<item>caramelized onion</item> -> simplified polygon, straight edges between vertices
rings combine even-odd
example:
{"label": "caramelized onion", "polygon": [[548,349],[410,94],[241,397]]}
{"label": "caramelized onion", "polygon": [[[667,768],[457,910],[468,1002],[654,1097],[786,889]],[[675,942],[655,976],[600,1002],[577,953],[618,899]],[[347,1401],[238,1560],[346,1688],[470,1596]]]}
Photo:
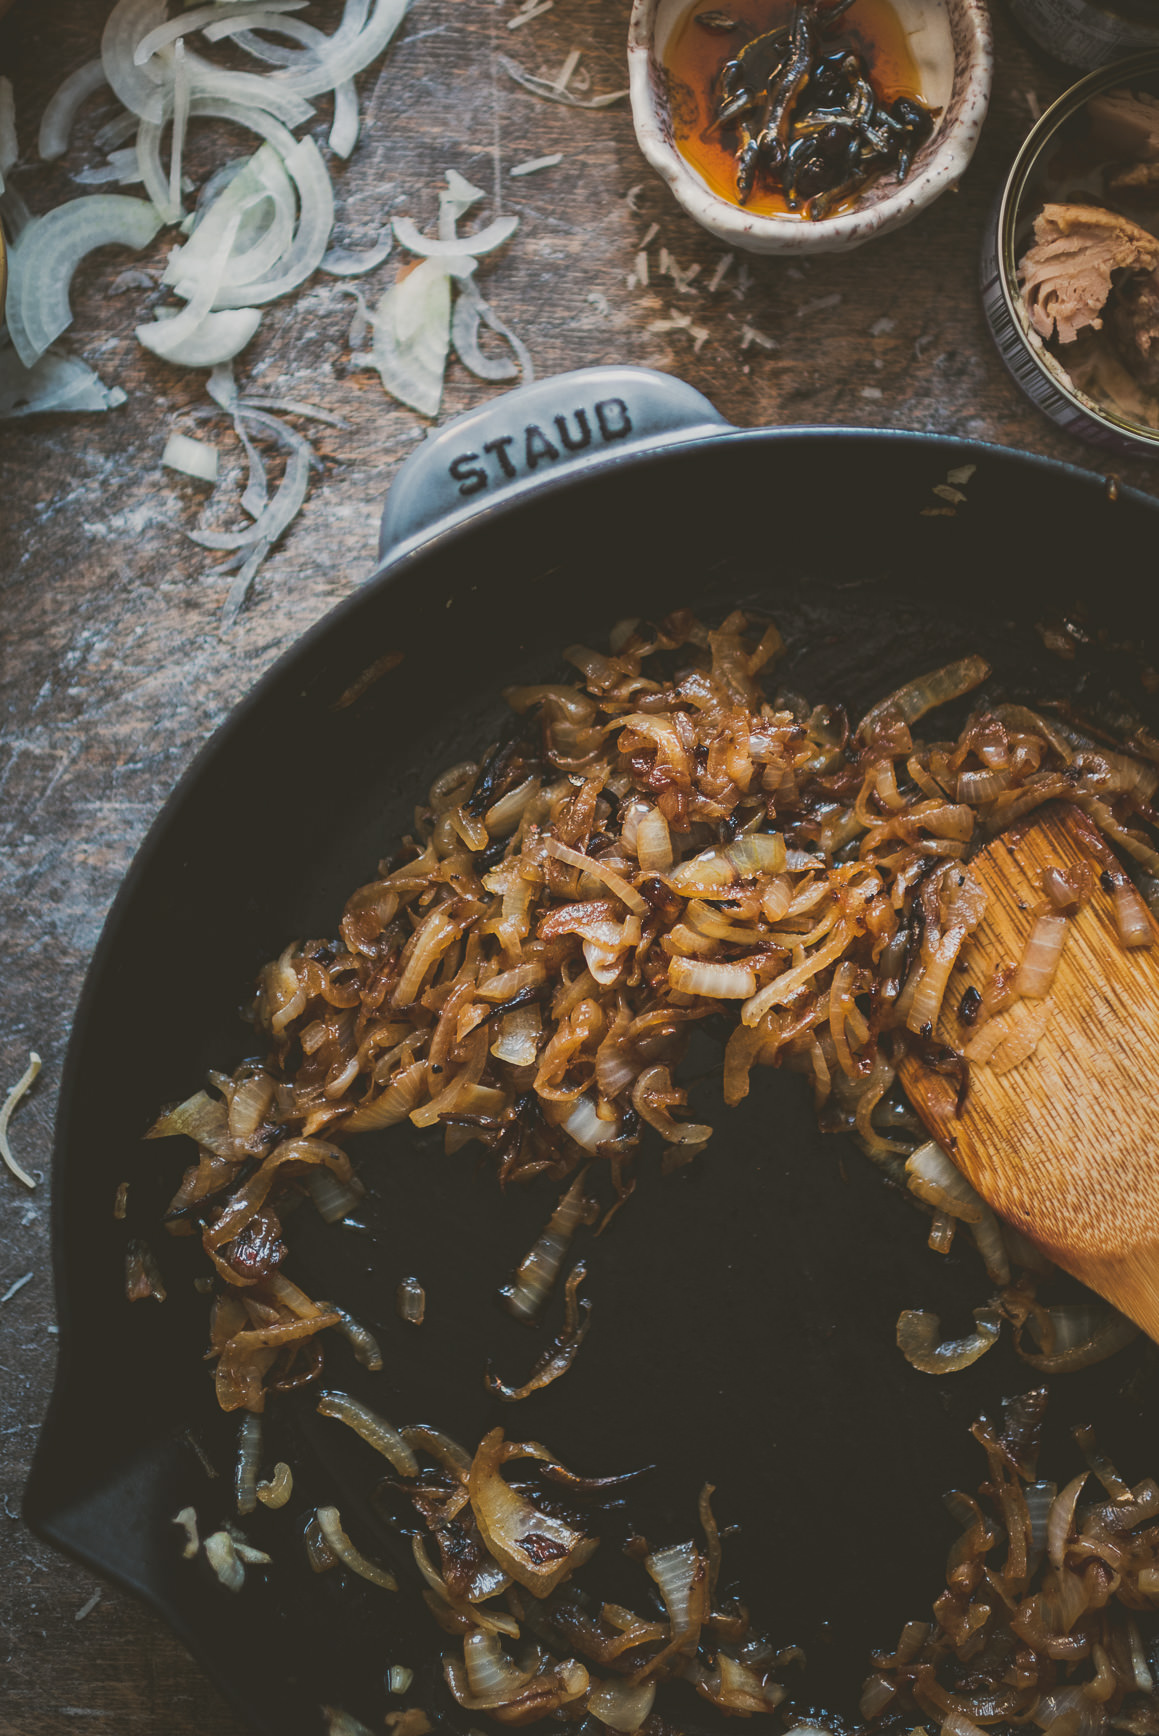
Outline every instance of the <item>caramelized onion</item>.
{"label": "caramelized onion", "polygon": [[417,1474],[418,1466],[413,1452],[401,1434],[384,1419],[351,1395],[337,1391],[326,1391],[321,1394],[316,1407],[320,1415],[343,1421],[386,1458],[402,1476],[412,1477]]}
{"label": "caramelized onion", "polygon": [[643,872],[650,873],[662,872],[671,867],[673,856],[673,848],[667,820],[659,809],[649,807],[639,819],[635,829],[634,845],[640,868]]}
{"label": "caramelized onion", "polygon": [[1035,1352],[1026,1348],[1020,1331],[1016,1329],[1015,1342],[1019,1357],[1044,1374],[1072,1372],[1092,1366],[1114,1354],[1139,1334],[1135,1324],[1112,1308],[1095,1304],[1061,1304],[1046,1310],[1051,1326],[1051,1344]]}
{"label": "caramelized onion", "polygon": [[532,1501],[512,1488],[502,1474],[502,1466],[516,1458],[549,1459],[546,1450],[538,1445],[506,1442],[501,1428],[485,1436],[472,1461],[469,1484],[470,1503],[485,1545],[502,1568],[537,1597],[546,1597],[576,1568],[591,1557],[598,1546],[598,1538],[589,1537],[553,1513],[536,1508]]}
{"label": "caramelized onion", "polygon": [[1124,877],[1115,887],[1113,896],[1115,920],[1122,945],[1127,949],[1147,947],[1154,945],[1154,928],[1146,905],[1131,882]]}
{"label": "caramelized onion", "polygon": [[984,1202],[941,1147],[931,1140],[920,1147],[906,1161],[906,1171],[910,1190],[919,1198],[936,1209],[964,1222],[978,1224],[985,1214]]}
{"label": "caramelized onion", "polygon": [[1061,914],[1043,914],[1037,918],[1029,934],[1013,985],[1015,995],[1032,998],[1044,998],[1049,992],[1066,943],[1069,927],[1068,917]]}
{"label": "caramelized onion", "polygon": [[756,973],[742,963],[726,963],[704,962],[677,957],[671,960],[668,971],[668,981],[671,988],[682,993],[713,999],[734,1000],[746,1000],[756,993]]}
{"label": "caramelized onion", "polygon": [[501,1292],[501,1298],[507,1310],[517,1318],[529,1322],[536,1318],[550,1294],[575,1230],[586,1217],[587,1201],[584,1192],[586,1170],[582,1170],[561,1198],[543,1231],[516,1271],[512,1283]]}
{"label": "caramelized onion", "polygon": [[243,1417],[239,1427],[238,1454],[235,1478],[235,1495],[238,1514],[243,1515],[254,1512],[257,1504],[257,1476],[261,1452],[262,1428],[261,1417],[248,1411]]}
{"label": "caramelized onion", "polygon": [[360,1577],[386,1590],[397,1591],[398,1585],[394,1575],[370,1561],[355,1547],[342,1527],[338,1508],[325,1506],[317,1509],[315,1517],[327,1547],[340,1562]]}
{"label": "caramelized onion", "polygon": [[913,1368],[929,1374],[948,1374],[970,1366],[997,1343],[1002,1320],[992,1309],[974,1309],[976,1331],[965,1338],[940,1342],[940,1320],[936,1314],[918,1310],[904,1310],[899,1317],[897,1327],[897,1344]]}
{"label": "caramelized onion", "polygon": [[990,665],[982,657],[970,656],[942,667],[910,682],[881,701],[865,714],[856,731],[858,738],[866,742],[886,726],[898,722],[908,725],[918,721],[931,710],[961,696],[980,684],[990,673]]}
{"label": "caramelized onion", "polygon": [[651,1713],[657,1687],[653,1681],[634,1683],[618,1678],[611,1678],[593,1687],[589,1693],[586,1705],[587,1711],[604,1726],[618,1732],[623,1736],[633,1736]]}

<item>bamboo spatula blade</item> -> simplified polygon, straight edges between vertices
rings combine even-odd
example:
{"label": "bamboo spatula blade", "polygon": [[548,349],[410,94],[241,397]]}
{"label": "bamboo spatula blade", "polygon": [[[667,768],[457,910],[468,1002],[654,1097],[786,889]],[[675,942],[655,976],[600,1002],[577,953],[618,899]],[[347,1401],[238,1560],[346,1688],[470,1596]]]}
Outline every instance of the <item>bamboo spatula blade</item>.
{"label": "bamboo spatula blade", "polygon": [[1097,878],[1093,896],[1068,923],[1067,940],[1051,989],[1043,1001],[1022,1001],[1010,1023],[1037,1040],[1030,1056],[1004,1071],[1001,1048],[990,1062],[971,1062],[965,1099],[959,1106],[959,1085],[912,1053],[901,1066],[901,1081],[925,1125],[987,1202],[1054,1260],[1159,1339],[1159,946],[1124,948],[1119,938],[1112,894],[1100,882],[1081,819],[1062,807],[1043,811],[1018,831],[1002,835],[971,859],[970,869],[987,890],[987,913],[964,946],[946,991],[935,1033],[936,1041],[961,1052],[975,1033],[960,1014],[967,989],[984,990],[996,968],[1019,963],[1043,898],[1043,869],[1090,867]]}

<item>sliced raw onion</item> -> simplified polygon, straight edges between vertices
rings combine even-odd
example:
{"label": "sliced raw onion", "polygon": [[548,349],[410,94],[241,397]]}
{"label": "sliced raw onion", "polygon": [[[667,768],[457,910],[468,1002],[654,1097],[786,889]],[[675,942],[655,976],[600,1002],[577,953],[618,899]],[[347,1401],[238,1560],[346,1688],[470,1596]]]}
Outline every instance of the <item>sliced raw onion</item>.
{"label": "sliced raw onion", "polygon": [[175,433],[169,436],[161,458],[162,466],[175,469],[200,481],[215,483],[218,477],[219,455],[215,446],[179,433]]}
{"label": "sliced raw onion", "polygon": [[[301,508],[308,486],[310,469],[318,461],[309,442],[276,418],[257,411],[247,411],[243,413],[249,422],[273,434],[291,452],[282,481],[268,507],[246,531],[222,532],[197,531],[186,533],[201,546],[219,549],[240,548],[262,543],[268,548],[282,535]],[[232,318],[251,310],[238,309],[212,318]],[[346,1124],[350,1129],[354,1116]]]}
{"label": "sliced raw onion", "polygon": [[[111,152],[105,164],[87,167],[72,175],[72,180],[83,185],[100,185],[114,183],[121,185],[139,184],[143,178],[140,171],[137,153],[133,146]],[[142,283],[130,286],[153,288],[153,278],[141,272]],[[122,272],[117,282],[122,284],[128,274]]]}
{"label": "sliced raw onion", "polygon": [[925,1373],[941,1375],[956,1372],[972,1365],[999,1340],[1001,1317],[988,1307],[974,1310],[976,1332],[959,1340],[940,1342],[940,1321],[937,1315],[923,1310],[903,1310],[897,1322],[897,1342],[899,1348],[913,1367]]}
{"label": "sliced raw onion", "polygon": [[38,153],[45,162],[55,160],[67,152],[77,112],[86,99],[107,84],[107,78],[102,60],[98,58],[85,63],[67,77],[46,104],[41,120],[38,141]]}
{"label": "sliced raw onion", "polygon": [[12,345],[0,346],[0,420],[18,418],[38,413],[72,411],[103,411],[126,402],[126,395],[120,387],[106,387],[95,373],[81,360],[54,350],[46,351],[31,369],[25,367]]}
{"label": "sliced raw onion", "polygon": [[138,249],[148,245],[161,226],[161,218],[152,205],[143,200],[115,194],[100,194],[69,201],[30,221],[9,253],[10,280],[7,295],[6,315],[10,336],[24,365],[30,369],[71,323],[73,318],[68,298],[72,277],[81,260],[96,248],[112,243]]}
{"label": "sliced raw onion", "polygon": [[117,0],[105,24],[101,46],[101,58],[108,83],[124,107],[140,117],[160,123],[164,119],[165,92],[158,75],[161,70],[136,66],[133,56],[138,42],[151,31],[164,24],[166,11],[164,0]]}
{"label": "sliced raw onion", "polygon": [[446,186],[439,196],[439,208],[437,225],[439,238],[445,241],[456,240],[458,221],[476,204],[486,196],[484,190],[473,185],[455,169],[446,171]]}
{"label": "sliced raw onion", "polygon": [[[193,8],[147,32],[137,43],[132,57],[134,66],[141,67],[164,47],[221,19],[222,7],[218,3]],[[309,0],[239,0],[230,0],[227,26],[240,27],[242,21],[251,21],[257,16],[302,10]],[[221,31],[211,29],[206,31],[207,40],[216,40]]]}
{"label": "sliced raw onion", "polygon": [[451,303],[450,275],[469,275],[475,261],[461,258],[435,261],[427,258],[388,289],[379,302],[372,317],[374,332],[370,357],[390,395],[426,416],[437,416],[441,403],[444,373],[449,346]]}
{"label": "sliced raw onion", "polygon": [[[182,298],[195,299],[204,281],[213,280],[214,307],[226,305],[220,294],[221,286],[247,286],[258,282],[287,256],[294,233],[295,199],[293,185],[278,151],[264,143],[249,160],[230,166],[237,171],[209,205],[203,205],[187,244],[171,251],[163,277]],[[223,243],[226,227],[235,215],[238,228],[228,249]]]}
{"label": "sliced raw onion", "polygon": [[389,232],[385,232],[374,246],[368,249],[360,250],[332,247],[324,255],[320,263],[320,269],[331,275],[342,277],[358,276],[374,270],[388,258],[393,248],[393,240]]}
{"label": "sliced raw onion", "polygon": [[183,40],[179,40],[174,49],[173,107],[170,167],[166,203],[158,207],[168,222],[180,221],[184,214],[182,204],[182,167],[191,93],[190,71]]}
{"label": "sliced raw onion", "polygon": [[577,108],[598,109],[617,103],[630,94],[626,87],[600,96],[587,98],[578,96],[550,80],[526,72],[522,67],[505,55],[497,55],[497,60],[502,69],[517,83],[534,94],[546,100]]}
{"label": "sliced raw onion", "polygon": [[[253,338],[262,318],[261,309],[240,307],[220,312],[206,312],[192,329],[183,326],[176,336],[167,330],[183,317],[179,314],[137,327],[136,336],[143,345],[161,358],[175,365],[198,368],[212,367],[235,358]],[[190,533],[198,541],[200,536]]]}
{"label": "sliced raw onion", "polygon": [[[525,383],[534,378],[534,372],[525,346],[482,297],[473,281],[469,279],[460,282],[452,316],[451,335],[456,354],[466,367],[477,377],[492,381],[501,381],[516,378],[522,373]],[[479,344],[479,331],[485,325],[508,343],[515,357],[513,361],[484,354]]]}
{"label": "sliced raw onion", "polygon": [[477,258],[491,252],[508,240],[519,226],[519,219],[515,214],[495,219],[490,225],[472,235],[446,240],[424,236],[411,219],[403,217],[392,219],[395,239],[410,252],[426,258],[457,259],[463,256]]}
{"label": "sliced raw onion", "polygon": [[222,287],[214,304],[217,308],[249,306],[271,300],[298,286],[319,266],[328,246],[334,218],[333,190],[324,162],[312,139],[304,138],[283,155],[284,166],[297,187],[300,205],[299,221],[292,245],[278,263],[277,269],[262,281]]}
{"label": "sliced raw onion", "polygon": [[324,51],[320,49],[307,66],[291,67],[273,76],[269,81],[304,98],[323,94],[350,79],[367,66],[384,51],[406,14],[408,0],[377,0],[373,14],[355,36],[345,36],[340,26]]}
{"label": "sliced raw onion", "polygon": [[360,118],[357,91],[353,80],[346,80],[335,87],[333,119],[328,141],[331,149],[336,155],[345,159],[351,155],[358,141],[360,129]]}

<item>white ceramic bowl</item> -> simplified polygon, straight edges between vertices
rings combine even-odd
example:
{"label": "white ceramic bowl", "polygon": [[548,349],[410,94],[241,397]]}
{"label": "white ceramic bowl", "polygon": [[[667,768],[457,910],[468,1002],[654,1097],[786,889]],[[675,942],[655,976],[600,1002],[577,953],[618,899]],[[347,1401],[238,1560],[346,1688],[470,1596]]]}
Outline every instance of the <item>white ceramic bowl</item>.
{"label": "white ceramic bowl", "polygon": [[727,245],[757,253],[793,255],[846,251],[906,223],[958,181],[972,158],[988,107],[993,67],[992,34],[986,0],[894,0],[922,75],[925,101],[942,110],[936,129],[919,152],[906,180],[900,184],[894,176],[881,176],[867,190],[854,211],[813,222],[794,216],[757,215],[718,196],[681,154],[674,141],[664,54],[671,33],[684,15],[689,0],[633,0],[628,49],[632,108],[637,138],[646,157],[694,220]]}

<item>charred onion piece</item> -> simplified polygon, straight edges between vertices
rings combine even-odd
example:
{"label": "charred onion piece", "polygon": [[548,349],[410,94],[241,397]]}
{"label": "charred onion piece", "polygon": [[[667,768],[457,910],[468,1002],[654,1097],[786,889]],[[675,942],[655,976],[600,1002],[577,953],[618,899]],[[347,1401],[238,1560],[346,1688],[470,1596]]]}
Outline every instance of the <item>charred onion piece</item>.
{"label": "charred onion piece", "polygon": [[578,1261],[565,1283],[565,1315],[563,1327],[550,1346],[538,1359],[527,1382],[515,1389],[507,1385],[489,1370],[485,1376],[485,1385],[492,1394],[506,1402],[516,1402],[545,1387],[562,1376],[570,1368],[590,1326],[592,1305],[589,1299],[577,1297],[578,1288],[586,1275],[586,1266]]}
{"label": "charred onion piece", "polygon": [[519,1583],[538,1597],[545,1597],[595,1552],[599,1542],[564,1520],[537,1508],[529,1498],[513,1489],[502,1474],[503,1465],[517,1459],[551,1460],[551,1455],[539,1444],[506,1442],[501,1428],[487,1435],[474,1455],[469,1480],[470,1501],[479,1530],[491,1555]]}

